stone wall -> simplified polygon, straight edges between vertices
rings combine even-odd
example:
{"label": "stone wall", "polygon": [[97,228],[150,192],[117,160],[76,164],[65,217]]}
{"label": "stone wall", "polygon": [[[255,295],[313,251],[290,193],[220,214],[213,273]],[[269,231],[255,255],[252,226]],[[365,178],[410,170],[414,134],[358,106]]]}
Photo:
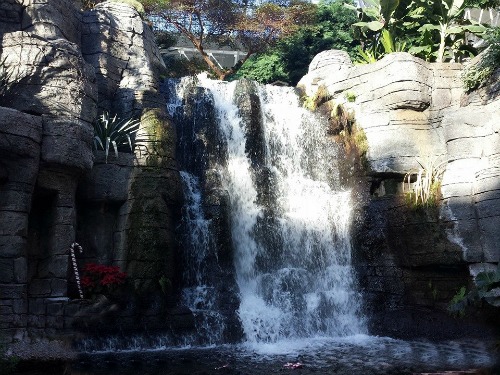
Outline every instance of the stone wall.
{"label": "stone wall", "polygon": [[[361,285],[367,305],[367,314],[372,317],[372,332],[395,335],[405,332],[410,335],[437,335],[463,328],[446,314],[447,305],[459,288],[468,285],[473,275],[482,270],[494,269],[500,260],[497,229],[500,225],[499,138],[497,119],[500,107],[497,84],[467,95],[463,91],[460,77],[462,64],[431,64],[405,53],[394,53],[373,64],[354,66],[345,52],[326,51],[319,54],[310,65],[309,72],[298,85],[309,96],[316,95],[322,111],[329,115],[332,108],[339,103],[355,116],[356,124],[363,130],[368,146],[365,169],[358,166],[357,174],[348,176],[358,201],[355,231],[355,249]],[[440,165],[443,172],[437,206],[417,209],[407,202],[403,188],[403,180],[407,174],[416,174],[420,167],[419,162]]]}
{"label": "stone wall", "polygon": [[[165,276],[175,282],[174,267],[175,241],[172,222],[178,213],[181,198],[179,177],[174,156],[175,133],[163,108],[165,102],[159,91],[159,80],[165,69],[151,31],[133,7],[118,3],[102,3],[90,11],[82,12],[69,0],[7,0],[0,4],[1,59],[9,70],[8,83],[1,88],[0,101],[0,339],[23,341],[65,334],[74,328],[74,316],[88,309],[88,301],[80,301],[77,297],[75,280],[69,258],[69,247],[75,241],[83,245],[84,255],[78,255],[80,267],[88,261],[118,265],[132,277],[141,280],[135,292],[158,296],[158,278]],[[121,118],[142,117],[140,135],[142,143],[133,154],[110,155],[106,164],[101,154],[93,152],[93,122],[104,110]],[[155,247],[145,241],[144,236],[155,237]],[[149,221],[151,214],[157,221]]]}

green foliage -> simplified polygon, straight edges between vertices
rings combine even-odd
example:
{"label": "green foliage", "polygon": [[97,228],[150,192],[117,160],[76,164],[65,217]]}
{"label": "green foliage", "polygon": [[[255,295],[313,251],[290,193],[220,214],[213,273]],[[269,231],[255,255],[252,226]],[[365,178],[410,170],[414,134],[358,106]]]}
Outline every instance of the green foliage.
{"label": "green foliage", "polygon": [[462,287],[451,300],[448,308],[450,312],[463,316],[466,308],[469,305],[483,301],[495,307],[500,307],[500,262],[497,266],[496,271],[485,271],[478,273],[475,278],[473,287],[467,292],[466,287]]}
{"label": "green foliage", "polygon": [[118,119],[116,115],[112,117],[105,111],[97,120],[94,124],[94,147],[105,151],[107,161],[110,148],[112,146],[115,152],[116,157],[118,157],[118,151],[123,151],[127,150],[127,145],[129,151],[132,152],[134,148],[135,138],[135,133],[139,130],[140,122],[134,119],[122,120]]}
{"label": "green foliage", "polygon": [[347,102],[352,103],[356,101],[356,94],[352,92],[348,91],[347,90],[344,94],[345,99],[346,97]]}
{"label": "green foliage", "polygon": [[285,64],[281,56],[272,52],[266,53],[251,57],[239,70],[237,74],[232,78],[247,78],[263,83],[269,83],[275,81],[289,81],[289,75],[286,71]]}
{"label": "green foliage", "polygon": [[361,20],[352,25],[361,44],[358,48],[358,56],[356,60],[357,63],[371,63],[382,58],[385,54],[404,51],[406,47],[406,42],[398,40],[396,42],[393,35],[396,34],[398,21],[395,17],[396,11],[400,5],[400,0],[369,0],[364,8],[355,8],[349,5],[349,8],[357,11],[360,15]]}
{"label": "green foliage", "polygon": [[136,0],[107,0],[111,2],[122,3],[129,5],[135,8],[140,15],[143,16],[145,15],[145,11],[144,7],[141,2],[140,2]]}
{"label": "green foliage", "polygon": [[331,98],[326,87],[322,85],[320,86],[319,86],[317,90],[313,96],[306,96],[302,98],[302,101],[303,107],[311,111],[315,111],[321,104],[327,101]]}
{"label": "green foliage", "polygon": [[434,159],[429,159],[422,161],[416,160],[420,166],[419,171],[412,171],[407,173],[403,182],[403,191],[407,190],[407,200],[411,207],[415,208],[436,206],[438,203],[439,193],[441,182],[441,177],[444,170],[444,163],[439,163]]}
{"label": "green foliage", "polygon": [[135,0],[82,0],[82,9],[87,10],[94,8],[97,4],[107,1],[121,3],[127,4],[133,6],[141,16],[144,16],[145,12],[143,4],[139,1]]}
{"label": "green foliage", "polygon": [[489,32],[486,37],[486,40],[489,46],[478,64],[472,65],[464,70],[462,75],[462,79],[465,90],[470,91],[484,85],[488,80],[496,69],[500,68],[500,28],[497,27]]}
{"label": "green foliage", "polygon": [[338,49],[346,51],[354,58],[355,54],[355,42],[351,24],[357,21],[355,13],[344,7],[341,0],[321,2],[317,7],[314,21],[309,25],[303,25],[291,35],[283,39],[274,47],[246,61],[233,78],[251,78],[263,83],[269,83],[275,81],[285,81],[292,85],[296,85],[299,80],[307,73],[308,67],[314,56],[320,52],[331,49]]}
{"label": "green foliage", "polygon": [[462,0],[402,0],[398,2],[379,0],[370,0],[368,7],[359,9],[361,19],[353,25],[362,50],[358,60],[362,62],[370,62],[381,58],[388,53],[403,51],[407,51],[428,61],[444,62],[452,59],[459,61],[464,57],[473,56],[478,52],[466,43],[465,32],[481,35],[485,32],[486,27],[463,19],[464,8],[469,4]]}
{"label": "green foliage", "polygon": [[4,60],[0,60],[0,97],[6,95],[8,91],[12,84],[12,69],[8,66],[6,62],[6,58],[2,59]]}
{"label": "green foliage", "polygon": [[[477,34],[481,34],[486,31],[486,27],[478,24],[473,24],[463,19],[463,13],[465,9],[465,5],[464,0],[435,0],[433,9],[434,11],[427,20],[427,23],[423,24],[418,30],[422,32],[428,31],[436,34],[439,38],[438,48],[435,55],[437,62],[443,62],[451,56],[445,56],[446,49],[453,46],[456,51],[465,43],[464,38],[466,32]],[[425,0],[419,0],[420,7],[423,5]],[[456,41],[462,41],[457,46]]]}

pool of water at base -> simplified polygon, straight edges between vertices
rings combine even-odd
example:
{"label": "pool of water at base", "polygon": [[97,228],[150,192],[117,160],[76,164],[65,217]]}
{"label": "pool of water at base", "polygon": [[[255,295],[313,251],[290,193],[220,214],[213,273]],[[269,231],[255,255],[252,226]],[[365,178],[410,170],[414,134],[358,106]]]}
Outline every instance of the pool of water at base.
{"label": "pool of water at base", "polygon": [[364,336],[356,336],[342,339],[311,339],[307,341],[295,341],[254,345],[245,344],[200,348],[190,348],[174,349],[165,348],[125,350],[118,352],[105,351],[82,353],[76,362],[66,365],[64,370],[66,375],[196,375],[229,374],[248,375],[291,374],[337,374],[354,375],[411,374],[453,371],[481,370],[467,373],[500,374],[499,352],[495,352],[494,344],[475,340],[458,340],[441,342],[417,341],[404,341],[387,338]]}

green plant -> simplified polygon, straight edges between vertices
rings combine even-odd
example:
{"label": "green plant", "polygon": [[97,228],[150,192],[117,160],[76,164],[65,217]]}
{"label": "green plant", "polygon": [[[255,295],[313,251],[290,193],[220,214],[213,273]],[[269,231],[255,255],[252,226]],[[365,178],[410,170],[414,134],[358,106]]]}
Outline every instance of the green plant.
{"label": "green plant", "polygon": [[310,96],[306,96],[302,98],[303,102],[303,107],[311,111],[315,111],[320,105],[331,99],[331,97],[329,93],[328,94],[328,90],[324,85],[320,85],[314,94],[314,95]]}
{"label": "green plant", "polygon": [[439,163],[434,159],[428,159],[424,161],[416,160],[420,167],[417,171],[408,172],[405,176],[403,182],[403,190],[404,192],[406,189],[408,201],[413,207],[427,207],[437,205],[442,174],[444,171],[444,163]]}
{"label": "green plant", "polygon": [[107,0],[109,1],[119,3],[123,3],[131,6],[135,8],[138,13],[142,16],[143,16],[145,15],[145,11],[144,7],[139,1],[135,0]]}
{"label": "green plant", "polygon": [[135,134],[139,129],[140,121],[134,119],[122,120],[118,119],[116,115],[112,117],[105,111],[97,120],[94,124],[94,148],[105,150],[106,160],[107,164],[109,150],[112,145],[115,152],[116,157],[118,157],[118,151],[121,151],[128,146],[131,153],[134,149],[135,139]]}
{"label": "green plant", "polygon": [[0,96],[4,96],[8,91],[12,83],[12,71],[10,67],[6,64],[6,58],[0,60]]}
{"label": "green plant", "polygon": [[358,56],[355,58],[354,63],[357,64],[370,64],[376,62],[380,57],[378,56],[380,56],[375,47],[375,45],[373,45],[368,48],[363,49],[361,46],[358,46],[357,49]]}
{"label": "green plant", "polygon": [[394,26],[397,20],[394,17],[396,11],[400,4],[400,0],[368,0],[363,8],[357,8],[347,5],[351,9],[357,10],[361,16],[361,21],[357,22],[352,25],[357,32],[362,45],[358,47],[358,56],[355,62],[361,64],[374,62],[382,58],[385,54],[403,51],[407,45],[403,42],[394,42],[393,33]]}
{"label": "green plant", "polygon": [[469,305],[483,301],[495,307],[500,307],[500,262],[495,271],[487,271],[479,272],[475,278],[473,286],[468,292],[465,286],[461,287],[460,289],[451,300],[448,309],[452,313],[464,316],[466,307]]}
{"label": "green plant", "polygon": [[471,91],[485,84],[492,75],[494,71],[500,67],[500,28],[498,27],[491,30],[487,35],[485,40],[488,44],[488,48],[485,50],[481,59],[478,63],[470,66],[463,70],[462,80],[465,91]]}
{"label": "green plant", "polygon": [[333,49],[344,50],[353,58],[356,56],[355,49],[354,31],[350,26],[358,20],[356,14],[344,6],[344,0],[331,0],[329,1],[320,1],[315,8],[315,16],[310,25],[301,25],[297,31],[278,42],[276,46],[265,51],[246,61],[234,77],[235,79],[244,78],[250,78],[262,83],[269,83],[277,81],[284,81],[295,87],[300,79],[307,73],[309,65],[314,57],[320,52]]}
{"label": "green plant", "polygon": [[348,91],[347,90],[344,94],[344,96],[349,103],[354,103],[356,100],[356,94],[352,92]]}
{"label": "green plant", "polygon": [[434,44],[433,40],[428,38],[427,40],[431,45],[420,45],[412,48],[409,52],[417,53],[424,48],[431,48],[437,62],[443,62],[448,58],[445,54],[447,50],[455,49],[455,54],[460,49],[467,49],[465,41],[465,33],[467,32],[482,35],[487,29],[485,26],[465,20],[464,21],[463,15],[466,5],[465,0],[433,0],[432,5],[432,13],[428,13],[426,9],[427,5],[427,0],[414,0],[412,4],[415,11],[412,15],[413,19],[423,19],[427,22],[418,29],[422,34],[426,32],[433,33],[438,36],[438,43]]}
{"label": "green plant", "polygon": [[[136,9],[138,13],[142,16],[144,16],[145,12],[144,7],[140,1],[134,0],[109,0],[107,1],[113,2],[122,3],[130,5]],[[98,4],[103,2],[107,0],[82,0],[82,9],[87,10],[94,8],[97,4]]]}

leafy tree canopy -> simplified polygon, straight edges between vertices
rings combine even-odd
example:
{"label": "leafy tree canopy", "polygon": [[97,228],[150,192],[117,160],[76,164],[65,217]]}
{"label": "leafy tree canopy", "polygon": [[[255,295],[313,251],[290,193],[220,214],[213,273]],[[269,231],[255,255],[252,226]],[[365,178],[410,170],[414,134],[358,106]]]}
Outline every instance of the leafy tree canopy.
{"label": "leafy tree canopy", "polygon": [[292,85],[296,84],[307,71],[309,65],[315,55],[322,51],[333,49],[339,49],[347,51],[353,57],[355,43],[351,26],[357,19],[355,14],[345,7],[342,0],[323,1],[316,7],[313,20],[310,24],[301,26],[292,34],[279,41],[273,48],[254,56],[244,64],[233,78],[249,78],[264,83],[276,81],[284,81]]}
{"label": "leafy tree canopy", "polygon": [[[309,22],[314,13],[315,6],[302,0],[286,1],[270,1],[256,6],[252,0],[142,0],[146,13],[157,27],[175,31],[186,36],[201,55],[203,59],[212,71],[219,79],[223,79],[232,74],[251,56],[275,44],[279,39],[291,34],[301,26]],[[205,43],[213,38],[220,44],[224,43],[237,45],[247,52],[241,63],[229,69],[222,68],[204,51]]]}

